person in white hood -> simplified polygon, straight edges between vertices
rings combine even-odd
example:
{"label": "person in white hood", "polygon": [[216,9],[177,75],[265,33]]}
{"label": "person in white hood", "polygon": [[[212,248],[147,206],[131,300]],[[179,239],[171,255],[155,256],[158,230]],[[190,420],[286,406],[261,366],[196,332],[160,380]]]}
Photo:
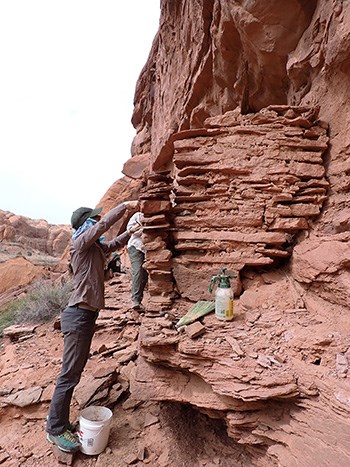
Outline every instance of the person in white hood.
{"label": "person in white hood", "polygon": [[142,238],[142,230],[143,214],[140,212],[136,212],[130,219],[127,225],[127,231],[132,232],[138,225],[140,229],[133,233],[132,234],[127,244],[127,247],[131,265],[132,273],[132,287],[131,291],[132,305],[132,309],[137,310],[144,310],[142,303],[145,287],[147,283],[148,277],[147,271],[143,267],[145,260],[145,250]]}

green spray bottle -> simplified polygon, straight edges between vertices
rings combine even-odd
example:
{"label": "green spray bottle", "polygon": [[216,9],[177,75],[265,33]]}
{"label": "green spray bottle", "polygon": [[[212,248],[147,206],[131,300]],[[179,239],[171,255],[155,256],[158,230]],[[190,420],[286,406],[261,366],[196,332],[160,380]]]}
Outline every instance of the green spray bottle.
{"label": "green spray bottle", "polygon": [[232,274],[226,276],[226,268],[221,268],[222,274],[219,274],[212,277],[209,288],[209,292],[212,293],[215,283],[218,282],[218,286],[215,293],[215,312],[216,318],[220,320],[229,321],[233,319],[233,292],[231,288],[230,281],[231,278],[235,278],[236,276]]}

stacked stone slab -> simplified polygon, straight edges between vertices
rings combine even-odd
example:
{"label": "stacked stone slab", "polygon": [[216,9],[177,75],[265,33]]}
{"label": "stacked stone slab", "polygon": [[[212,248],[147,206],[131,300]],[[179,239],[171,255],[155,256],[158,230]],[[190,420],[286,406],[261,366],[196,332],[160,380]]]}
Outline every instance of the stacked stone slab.
{"label": "stacked stone slab", "polygon": [[171,217],[171,203],[170,198],[172,190],[172,183],[167,172],[148,175],[147,186],[142,190],[140,198],[141,202],[141,210],[144,215],[143,239],[145,244],[145,262],[144,266],[149,275],[148,286],[148,291],[150,299],[149,304],[151,308],[158,310],[166,309],[170,307],[173,297],[173,277],[171,271],[171,260],[173,253],[170,247],[169,230],[172,224]]}
{"label": "stacked stone slab", "polygon": [[[150,273],[150,292],[154,298],[160,293],[162,302],[170,291],[173,279],[181,296],[192,300],[211,299],[208,288],[211,277],[224,267],[238,276],[234,287],[237,294],[240,288],[239,275],[243,268],[276,266],[291,255],[296,233],[309,229],[310,219],[318,216],[327,194],[328,183],[326,179],[323,158],[328,142],[326,125],[317,123],[317,109],[282,105],[268,107],[255,114],[241,115],[238,110],[207,119],[204,128],[183,131],[172,136],[173,153],[167,174],[154,174],[146,188],[142,209],[146,216],[146,246],[147,268]],[[170,203],[170,193],[175,197]]]}
{"label": "stacked stone slab", "polygon": [[[175,200],[174,215],[174,249],[177,255],[172,260],[174,277],[181,295],[196,300],[208,297],[208,284],[212,275],[218,272],[220,267],[225,267],[238,275],[243,268],[276,265],[280,259],[290,256],[296,233],[308,229],[310,219],[318,215],[325,199],[328,184],[323,163],[323,155],[327,148],[328,139],[326,128],[315,123],[318,111],[307,107],[271,106],[256,114],[242,115],[237,111],[232,111],[220,116],[207,119],[203,130],[194,130],[192,135],[186,132],[175,135],[173,163]],[[197,286],[189,291],[187,285],[189,280]],[[235,288],[239,291],[239,281]]]}

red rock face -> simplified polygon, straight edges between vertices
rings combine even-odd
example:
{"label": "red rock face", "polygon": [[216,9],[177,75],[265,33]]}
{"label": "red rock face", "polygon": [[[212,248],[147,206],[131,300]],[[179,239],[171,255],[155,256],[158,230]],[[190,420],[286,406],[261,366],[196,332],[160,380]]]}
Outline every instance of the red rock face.
{"label": "red rock face", "polygon": [[[133,120],[137,133],[133,145],[134,157],[150,153],[152,174],[169,174],[168,184],[179,185],[173,190],[179,204],[173,210],[164,206],[164,192],[160,198],[163,206],[157,211],[154,195],[144,203],[145,215],[161,215],[172,230],[162,241],[170,244],[173,264],[162,269],[168,277],[170,268],[177,277],[176,286],[191,270],[179,272],[178,250],[183,257],[184,242],[180,239],[190,229],[192,221],[196,223],[196,230],[202,229],[214,219],[218,230],[284,232],[285,248],[262,240],[262,246],[246,241],[246,248],[236,247],[236,259],[232,255],[232,240],[227,252],[231,254],[229,265],[235,270],[271,264],[290,255],[289,241],[296,243],[301,241],[300,231],[317,232],[316,246],[322,235],[332,235],[332,239],[340,244],[348,240],[347,192],[348,188],[348,109],[346,104],[350,91],[350,85],[345,77],[350,65],[343,51],[347,50],[349,7],[343,3],[293,1],[286,4],[274,1],[266,5],[259,2],[199,1],[161,2],[160,28],[136,88]],[[299,140],[300,146],[288,146],[277,156],[272,142],[268,143],[269,156],[248,175],[238,172],[247,168],[246,159],[259,160],[258,152],[264,136],[245,135],[258,153],[251,155],[251,149],[234,147],[243,137],[233,136],[237,111],[243,120],[245,114],[256,130],[259,122],[264,126],[263,108],[276,113],[267,121],[273,138],[273,124],[285,126],[284,140]],[[344,284],[334,298],[331,291],[340,288],[333,279],[326,281],[330,286],[326,297],[341,305],[349,302],[344,292],[348,282],[341,272],[340,262],[336,270],[340,273]],[[221,194],[212,201],[214,179],[220,185],[219,178],[225,180],[221,186],[235,196],[226,205],[227,216],[222,216],[222,205],[218,206]],[[192,196],[199,207],[194,215],[179,213],[185,196]],[[209,254],[218,256],[216,249],[212,254],[201,238],[197,245],[204,247],[206,264]],[[238,182],[245,180],[238,190],[242,192],[236,201],[237,189],[231,185],[233,177]],[[269,183],[274,183],[279,176],[279,187],[273,196]],[[160,277],[152,252],[152,262],[147,266]],[[223,149],[224,136],[217,136],[226,127],[229,134]],[[312,148],[312,140],[325,139],[319,148]],[[194,299],[204,294],[201,286],[196,293],[187,292]],[[297,274],[300,282],[310,284],[302,272]],[[292,260],[293,272],[299,267],[296,256]],[[317,136],[313,135],[315,127],[323,130]],[[253,202],[260,188],[262,197]],[[308,140],[311,148],[301,147]],[[253,179],[242,189],[249,177]],[[221,232],[217,240],[223,243]],[[266,172],[272,170],[277,172],[273,175]],[[316,270],[320,265],[310,264]],[[204,213],[205,200],[208,212]]]}
{"label": "red rock face", "polygon": [[[150,274],[149,290],[150,302],[154,308],[176,307],[176,297],[193,301],[208,297],[206,290],[213,269],[226,265],[240,276],[236,288],[235,317],[232,323],[220,328],[210,316],[203,321],[207,331],[195,340],[166,333],[159,335],[153,324],[144,321],[140,336],[140,352],[143,358],[138,364],[133,391],[145,399],[172,400],[189,403],[211,416],[224,418],[230,436],[251,453],[250,465],[342,465],[350,462],[350,449],[343,433],[348,423],[350,394],[349,305],[349,262],[350,218],[349,211],[350,83],[349,79],[350,3],[340,1],[281,2],[181,0],[177,2],[162,1],[159,31],[137,85],[133,121],[137,133],[132,146],[133,156],[150,153],[152,175],[141,193],[142,207],[146,217],[146,266]],[[329,431],[336,435],[338,446],[330,449]],[[256,457],[251,446],[263,446],[264,455]]]}
{"label": "red rock face", "polygon": [[286,65],[289,53],[293,51],[310,23],[316,2],[295,0],[283,4],[277,0],[270,2],[268,7],[260,2],[210,1],[201,0],[191,1],[182,0],[177,2],[162,1],[160,28],[154,43],[147,63],[140,77],[136,91],[133,121],[138,133],[133,146],[134,155],[152,149],[152,158],[156,157],[166,143],[170,134],[184,129],[202,127],[205,119],[234,109],[240,104],[243,113],[253,112],[272,104],[284,104],[288,103],[289,82]]}
{"label": "red rock face", "polygon": [[2,242],[3,250],[12,245],[13,247],[17,245],[22,252],[27,249],[27,251],[34,250],[42,254],[51,255],[55,257],[60,257],[64,251],[71,236],[71,232],[69,226],[59,225],[50,225],[46,220],[34,220],[8,212],[0,211],[0,241]]}
{"label": "red rock face", "polygon": [[237,275],[235,291],[238,295],[242,289],[240,273],[248,267],[278,266],[282,260],[289,258],[299,233],[309,229],[309,220],[318,216],[325,200],[328,186],[322,156],[327,148],[328,139],[326,129],[314,123],[316,116],[312,109],[305,107],[271,106],[255,114],[242,116],[238,110],[207,119],[204,128],[175,134],[172,139],[173,157],[167,164],[168,174],[155,173],[148,177],[148,186],[143,190],[141,207],[145,215],[146,267],[150,274],[150,295],[162,297],[163,306],[168,303],[174,282],[180,295],[194,301],[211,298],[208,291],[208,284],[212,275],[222,267],[226,267]]}

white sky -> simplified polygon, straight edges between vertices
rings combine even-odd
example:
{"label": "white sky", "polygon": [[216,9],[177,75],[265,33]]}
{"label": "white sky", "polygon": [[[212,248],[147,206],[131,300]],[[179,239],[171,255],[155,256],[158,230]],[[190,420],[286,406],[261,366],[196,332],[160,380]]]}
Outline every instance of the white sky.
{"label": "white sky", "polygon": [[147,59],[159,22],[160,0],[0,0],[0,209],[35,219],[44,219],[53,224],[69,224],[72,211],[81,206],[95,207],[113,182],[122,177],[121,167],[130,157],[130,148],[135,132],[131,124],[134,93],[137,79]]}

